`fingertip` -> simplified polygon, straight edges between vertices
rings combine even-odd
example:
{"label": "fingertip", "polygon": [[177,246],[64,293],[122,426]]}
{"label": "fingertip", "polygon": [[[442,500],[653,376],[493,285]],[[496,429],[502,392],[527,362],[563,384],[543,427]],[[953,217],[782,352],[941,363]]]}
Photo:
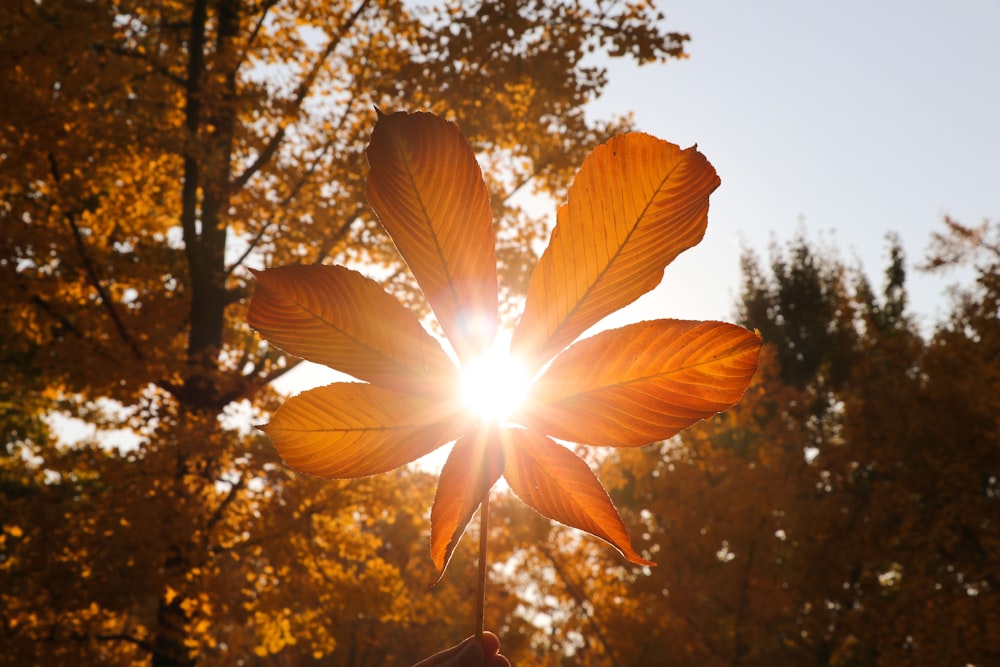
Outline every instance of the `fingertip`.
{"label": "fingertip", "polygon": [[481,645],[486,656],[491,656],[496,654],[499,652],[500,644],[498,637],[493,633],[489,631],[484,631],[481,638]]}
{"label": "fingertip", "polygon": [[481,641],[481,645],[485,655],[484,667],[510,667],[510,662],[506,657],[499,655],[500,645],[499,639],[493,632],[485,631],[482,636]]}

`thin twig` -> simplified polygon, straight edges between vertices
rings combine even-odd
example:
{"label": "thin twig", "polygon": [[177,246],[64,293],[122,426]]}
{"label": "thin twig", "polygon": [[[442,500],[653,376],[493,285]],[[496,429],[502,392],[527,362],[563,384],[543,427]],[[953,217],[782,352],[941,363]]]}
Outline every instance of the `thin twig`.
{"label": "thin twig", "polygon": [[475,635],[477,639],[481,641],[484,630],[487,566],[487,547],[489,504],[489,491],[480,506],[480,535],[478,577],[478,589],[476,601],[476,624]]}
{"label": "thin twig", "polygon": [[604,649],[605,654],[610,660],[614,667],[619,667],[620,664],[613,649],[607,640],[605,633],[592,614],[590,610],[596,607],[584,588],[572,581],[553,553],[544,546],[538,549],[549,561],[564,586],[576,603],[578,608],[591,627],[598,641]]}
{"label": "thin twig", "polygon": [[[99,303],[104,308],[120,338],[128,347],[135,359],[143,360],[144,356],[136,341],[130,334],[124,322],[115,308],[115,304],[110,295],[96,266],[87,250],[83,234],[75,216],[72,212],[66,212],[62,215],[72,234],[74,242],[86,276],[91,285],[97,293]],[[48,156],[50,171],[57,189],[61,180],[61,172],[55,156],[50,152]]]}
{"label": "thin twig", "polygon": [[[290,110],[294,113],[296,121],[302,105],[320,74],[323,67],[333,52],[341,43],[368,6],[370,0],[362,0],[358,7],[346,20],[344,24],[338,27],[338,34],[332,37],[309,71],[300,82],[291,101]],[[256,159],[238,176],[233,180],[230,186],[234,191],[242,189],[261,168],[268,163],[285,139],[289,124],[282,123],[275,133],[261,149]]]}

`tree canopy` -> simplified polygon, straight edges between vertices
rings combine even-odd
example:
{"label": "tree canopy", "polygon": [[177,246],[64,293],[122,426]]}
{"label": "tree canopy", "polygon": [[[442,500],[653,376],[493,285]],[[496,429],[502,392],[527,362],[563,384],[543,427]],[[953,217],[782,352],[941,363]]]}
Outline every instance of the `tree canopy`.
{"label": "tree canopy", "polygon": [[[6,98],[0,114],[0,301],[5,324],[2,330],[3,510],[3,568],[2,660],[10,663],[227,664],[297,651],[344,664],[403,662],[431,653],[459,633],[460,590],[407,599],[431,579],[408,560],[427,517],[396,513],[392,498],[420,498],[428,489],[418,472],[386,486],[322,486],[284,470],[266,441],[246,427],[272,411],[276,398],[270,384],[299,361],[261,342],[245,324],[251,267],[332,261],[367,266],[403,301],[412,293],[410,275],[363,201],[364,154],[376,109],[426,108],[456,120],[470,139],[491,183],[504,295],[523,293],[534,242],[546,229],[518,206],[514,195],[523,190],[563,191],[571,168],[596,144],[629,124],[627,118],[590,122],[583,109],[607,83],[598,56],[627,57],[640,64],[681,57],[688,36],[667,31],[651,3],[459,2],[213,0],[23,1],[0,8],[0,83]],[[63,443],[45,422],[55,413],[70,415],[97,429],[76,443]],[[396,642],[379,642],[371,626],[420,618],[428,631]],[[380,499],[364,511],[347,497],[357,493]]]}
{"label": "tree canopy", "polygon": [[767,268],[752,254],[744,259],[745,285],[739,307],[745,325],[759,327],[765,340],[760,372],[740,405],[660,445],[661,458],[624,450],[599,462],[616,502],[637,512],[630,520],[646,529],[640,547],[652,550],[659,566],[647,574],[625,573],[598,553],[569,555],[547,547],[540,559],[560,559],[552,594],[575,599],[562,626],[579,632],[585,665],[642,665],[653,659],[675,665],[988,665],[1000,658],[1000,564],[996,557],[1000,457],[997,396],[1000,323],[996,277],[1000,272],[996,223],[973,229],[950,221],[929,252],[927,266],[977,265],[977,285],[960,293],[952,313],[924,340],[906,309],[905,258],[897,241],[891,241],[883,288],[876,294],[860,271],[846,266],[830,251],[799,237],[775,251]]}
{"label": "tree canopy", "polygon": [[[278,406],[271,383],[298,363],[253,335],[245,323],[252,267],[335,262],[367,267],[400,299],[414,305],[411,276],[364,204],[364,153],[376,111],[423,108],[455,120],[471,141],[490,187],[504,302],[523,294],[545,224],[518,206],[517,194],[536,188],[562,196],[572,171],[593,147],[629,125],[628,118],[590,122],[583,108],[607,83],[599,56],[628,57],[640,64],[683,56],[687,36],[667,31],[652,3],[546,1],[407,3],[384,0],[13,1],[0,7],[0,310],[0,664],[204,666],[217,665],[408,665],[469,634],[475,567],[468,552],[456,549],[447,581],[436,587],[426,545],[435,479],[418,467],[345,483],[298,476],[281,464],[269,442],[253,429]],[[747,255],[738,317],[766,340],[760,372],[742,404],[648,450],[590,457],[637,543],[659,566],[635,569],[575,532],[561,531],[508,496],[498,496],[488,606],[492,626],[515,665],[888,665],[995,664],[1000,658],[998,479],[1000,240],[995,222],[972,228],[948,220],[926,261],[928,268],[974,267],[977,278],[928,337],[919,334],[906,307],[905,258],[894,244],[882,289],[874,288],[833,255],[799,238],[765,264]],[[77,438],[51,425],[58,414],[77,418],[90,428]]]}

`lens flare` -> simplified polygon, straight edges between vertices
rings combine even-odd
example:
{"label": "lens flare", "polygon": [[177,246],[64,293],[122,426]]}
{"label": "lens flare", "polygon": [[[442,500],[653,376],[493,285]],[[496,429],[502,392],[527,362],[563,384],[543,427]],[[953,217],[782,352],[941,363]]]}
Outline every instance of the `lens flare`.
{"label": "lens flare", "polygon": [[520,361],[510,355],[507,346],[496,345],[485,354],[467,364],[462,370],[461,394],[462,400],[468,410],[484,421],[504,423],[523,401],[526,395],[530,379]]}

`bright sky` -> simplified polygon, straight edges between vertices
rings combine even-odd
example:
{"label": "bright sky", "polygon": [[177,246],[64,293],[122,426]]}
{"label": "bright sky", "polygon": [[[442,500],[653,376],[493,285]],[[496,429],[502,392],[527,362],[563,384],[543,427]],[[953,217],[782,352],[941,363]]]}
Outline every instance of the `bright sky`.
{"label": "bright sky", "polygon": [[[941,230],[945,213],[970,226],[1000,216],[1000,1],[984,0],[660,0],[669,30],[691,33],[690,59],[638,69],[625,63],[613,64],[607,93],[593,108],[599,117],[634,110],[637,128],[684,146],[697,143],[719,171],[723,184],[713,195],[706,239],[668,268],[662,285],[619,319],[621,323],[649,317],[729,318],[739,287],[740,243],[748,244],[766,261],[769,240],[788,241],[801,228],[809,238],[835,242],[846,261],[860,260],[878,290],[887,258],[885,236],[891,231],[899,232],[911,266],[923,259],[932,232]],[[931,278],[912,269],[907,273],[912,307],[925,326],[947,311],[942,289],[960,277]]]}
{"label": "bright sky", "polygon": [[[960,276],[926,276],[911,267],[924,257],[932,232],[940,230],[946,213],[969,225],[1000,215],[1000,0],[660,0],[669,30],[691,33],[690,59],[640,68],[628,61],[612,62],[607,93],[592,106],[596,118],[634,111],[637,128],[686,147],[696,142],[721,174],[722,185],[713,195],[706,239],[668,266],[662,286],[597,326],[601,328],[661,317],[731,320],[740,285],[739,260],[742,246],[750,246],[766,262],[770,239],[785,243],[802,229],[810,239],[836,244],[846,262],[860,261],[878,291],[887,259],[886,234],[898,231],[908,256],[911,307],[926,328],[947,311],[945,288]],[[293,391],[332,381],[337,375],[309,364],[280,383]]]}

